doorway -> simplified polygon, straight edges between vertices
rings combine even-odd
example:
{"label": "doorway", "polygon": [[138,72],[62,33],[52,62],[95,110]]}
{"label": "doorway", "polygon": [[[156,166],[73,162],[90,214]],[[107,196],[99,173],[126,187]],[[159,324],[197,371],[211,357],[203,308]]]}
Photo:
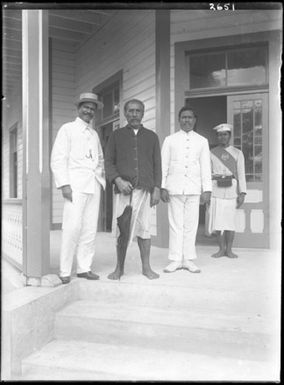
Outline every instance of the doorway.
{"label": "doorway", "polygon": [[[231,140],[231,144],[243,152],[245,160],[245,167],[247,187],[247,193],[244,205],[237,211],[235,245],[239,247],[259,247],[264,248],[269,247],[269,205],[268,188],[269,184],[268,169],[268,93],[257,93],[235,94],[218,96],[187,98],[184,102],[195,110],[197,118],[196,132],[208,139],[210,149],[217,145],[216,136],[212,128],[219,124],[227,122],[233,125],[233,130]],[[205,224],[206,218],[205,206],[200,204],[200,212],[199,225],[197,235],[197,244],[215,244],[215,236],[206,234],[206,228]]]}
{"label": "doorway", "polygon": [[[112,132],[120,126],[120,105],[121,95],[122,71],[120,71],[106,80],[97,87],[93,88],[93,92],[99,96],[99,100],[103,102],[103,108],[97,111],[95,126],[95,128],[99,135],[104,156],[105,156],[106,148],[109,138]],[[113,202],[113,186],[107,179],[106,184],[106,189],[102,191],[100,205],[100,209],[98,223],[98,231],[107,232],[112,232]]]}
{"label": "doorway", "polygon": [[[217,145],[215,132],[212,130],[216,125],[227,122],[227,96],[210,96],[212,97],[187,98],[185,101],[186,105],[192,107],[197,116],[197,122],[195,130],[197,133],[208,139],[210,149]],[[207,234],[205,225],[206,215],[205,205],[201,203],[199,209],[199,223],[196,240],[196,244],[208,245],[212,245],[216,243],[216,238],[214,234],[212,235]]]}
{"label": "doorway", "polygon": [[[99,231],[112,232],[112,225],[113,203],[113,193],[112,184],[106,179],[106,186],[105,190],[101,195],[100,211],[99,226]],[[109,123],[100,127],[100,137],[103,153],[105,158],[106,146],[109,138],[113,130],[113,123]]]}

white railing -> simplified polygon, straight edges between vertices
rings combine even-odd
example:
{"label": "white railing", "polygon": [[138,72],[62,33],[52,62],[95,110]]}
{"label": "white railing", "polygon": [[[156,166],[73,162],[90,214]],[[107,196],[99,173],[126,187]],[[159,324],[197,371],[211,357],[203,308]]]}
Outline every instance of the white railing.
{"label": "white railing", "polygon": [[23,265],[23,243],[22,220],[22,199],[7,199],[2,202],[2,252],[3,256],[7,258],[18,267],[22,269]]}

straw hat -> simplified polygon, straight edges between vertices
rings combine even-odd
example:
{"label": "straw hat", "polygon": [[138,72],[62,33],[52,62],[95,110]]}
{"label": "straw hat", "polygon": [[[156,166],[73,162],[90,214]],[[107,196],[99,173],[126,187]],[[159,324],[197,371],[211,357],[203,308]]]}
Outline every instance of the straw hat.
{"label": "straw hat", "polygon": [[103,108],[103,104],[102,102],[98,100],[98,96],[96,94],[92,93],[82,93],[79,98],[76,102],[75,105],[78,107],[81,103],[86,102],[90,102],[96,104],[96,105],[98,109],[102,109]]}

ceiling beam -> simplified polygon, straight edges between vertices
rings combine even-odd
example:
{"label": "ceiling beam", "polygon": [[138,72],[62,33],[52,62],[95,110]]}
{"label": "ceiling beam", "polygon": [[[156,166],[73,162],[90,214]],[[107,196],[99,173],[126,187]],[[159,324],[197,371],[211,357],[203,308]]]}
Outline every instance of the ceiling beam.
{"label": "ceiling beam", "polygon": [[21,20],[22,18],[22,10],[10,9],[3,9],[2,7],[2,16],[5,18],[11,18],[17,20]]}
{"label": "ceiling beam", "polygon": [[6,39],[10,39],[14,41],[17,41],[21,42],[22,40],[22,35],[21,31],[13,30],[9,28],[5,27],[4,27],[2,31],[3,38],[3,42]]}
{"label": "ceiling beam", "polygon": [[5,50],[6,51],[2,53],[5,54],[5,57],[10,58],[14,58],[21,59],[22,55],[22,51],[21,50],[17,50],[17,51],[9,49],[10,48],[6,48]]}
{"label": "ceiling beam", "polygon": [[78,42],[78,43],[85,39],[87,35],[82,33],[74,32],[69,31],[60,29],[61,28],[50,27],[49,30],[49,36],[53,38],[56,38],[62,40],[67,40],[71,41]]}
{"label": "ceiling beam", "polygon": [[17,64],[21,65],[22,61],[21,63],[21,58],[11,57],[5,55],[5,57],[3,57],[3,62],[1,62],[5,64],[6,63]]}
{"label": "ceiling beam", "polygon": [[98,10],[91,9],[87,11],[89,12],[101,15],[108,16],[113,13],[112,11],[108,11]]}
{"label": "ceiling beam", "polygon": [[18,83],[21,79],[21,75],[15,74],[14,76],[10,75],[7,74],[3,80],[4,84],[11,84]]}
{"label": "ceiling beam", "polygon": [[18,63],[4,62],[3,61],[2,66],[3,72],[10,73],[14,73],[14,71],[17,72],[22,73],[22,65]]}
{"label": "ceiling beam", "polygon": [[22,30],[22,26],[21,19],[20,20],[16,19],[6,18],[8,17],[3,17],[2,22],[3,27],[6,28],[13,29],[21,31]]}
{"label": "ceiling beam", "polygon": [[54,27],[65,30],[69,30],[75,32],[91,34],[93,30],[93,26],[90,24],[82,22],[75,20],[68,19],[57,16],[50,15],[49,18],[49,25],[50,27]]}
{"label": "ceiling beam", "polygon": [[21,62],[11,62],[3,61],[3,66],[4,70],[5,68],[9,71],[11,69],[17,69],[21,71],[22,66]]}
{"label": "ceiling beam", "polygon": [[3,42],[2,48],[4,55],[6,49],[11,50],[20,51],[22,50],[22,46],[21,42],[8,39],[3,39],[2,44]]}
{"label": "ceiling beam", "polygon": [[76,21],[80,21],[82,22],[100,26],[104,17],[101,15],[97,15],[93,14],[87,10],[83,11],[77,10],[49,10],[49,15],[60,17],[64,19],[68,19]]}

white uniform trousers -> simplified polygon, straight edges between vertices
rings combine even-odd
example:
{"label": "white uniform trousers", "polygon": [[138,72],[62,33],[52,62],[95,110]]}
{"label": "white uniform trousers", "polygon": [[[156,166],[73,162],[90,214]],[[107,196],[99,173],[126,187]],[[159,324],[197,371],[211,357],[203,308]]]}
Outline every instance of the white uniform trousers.
{"label": "white uniform trousers", "polygon": [[197,258],[195,244],[199,218],[199,209],[200,195],[170,195],[170,201],[168,205],[169,231],[169,259],[173,261],[192,260]]}
{"label": "white uniform trousers", "polygon": [[71,275],[73,260],[77,246],[77,273],[83,273],[91,270],[91,266],[95,252],[95,238],[97,230],[98,217],[100,201],[101,185],[96,181],[94,194],[75,192],[72,193],[72,202],[65,199],[63,213],[62,236],[60,259],[60,276],[64,277]]}

